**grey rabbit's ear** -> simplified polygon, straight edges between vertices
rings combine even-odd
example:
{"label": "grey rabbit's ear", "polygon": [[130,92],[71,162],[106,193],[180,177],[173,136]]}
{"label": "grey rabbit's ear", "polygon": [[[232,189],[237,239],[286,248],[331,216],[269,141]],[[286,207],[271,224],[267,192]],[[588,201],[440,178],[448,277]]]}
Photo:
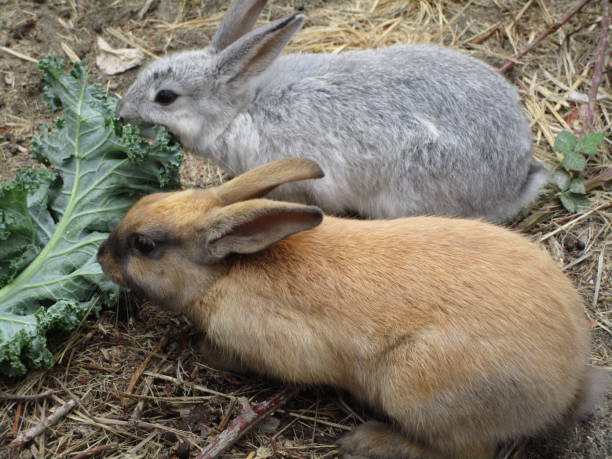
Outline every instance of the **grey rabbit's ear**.
{"label": "grey rabbit's ear", "polygon": [[305,16],[297,14],[271,23],[247,34],[218,54],[217,68],[219,79],[227,83],[243,81],[260,74],[276,59],[290,39],[302,26],[305,20]]}
{"label": "grey rabbit's ear", "polygon": [[230,45],[252,29],[267,1],[268,0],[235,0],[227,11],[221,24],[217,30],[211,42],[212,50],[216,53],[221,51]]}

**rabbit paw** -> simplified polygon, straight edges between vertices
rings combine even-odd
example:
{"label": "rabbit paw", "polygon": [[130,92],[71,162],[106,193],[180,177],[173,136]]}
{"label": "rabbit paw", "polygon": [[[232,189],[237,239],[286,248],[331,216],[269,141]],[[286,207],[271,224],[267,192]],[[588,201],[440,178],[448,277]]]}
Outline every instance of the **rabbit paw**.
{"label": "rabbit paw", "polygon": [[357,427],[350,433],[339,439],[341,456],[342,459],[427,459],[440,458],[441,456],[418,445],[412,443],[398,431],[391,426],[380,422],[371,421]]}

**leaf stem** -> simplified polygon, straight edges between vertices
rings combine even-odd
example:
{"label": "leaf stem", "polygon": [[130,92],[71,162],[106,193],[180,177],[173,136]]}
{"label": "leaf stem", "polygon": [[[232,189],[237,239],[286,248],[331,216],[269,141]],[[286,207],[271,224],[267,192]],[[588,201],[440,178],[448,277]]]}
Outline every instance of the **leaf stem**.
{"label": "leaf stem", "polygon": [[82,105],[87,84],[87,74],[85,74],[82,80],[77,108],[74,115],[76,125],[75,130],[74,152],[73,152],[75,163],[74,182],[71,190],[71,196],[66,209],[56,227],[54,233],[38,256],[10,283],[0,290],[0,304],[7,298],[15,294],[27,286],[27,283],[44,264],[47,261],[49,253],[52,252],[61,239],[71,219],[71,215],[75,208],[78,201],[77,193],[80,182],[80,172],[81,160],[79,152]]}

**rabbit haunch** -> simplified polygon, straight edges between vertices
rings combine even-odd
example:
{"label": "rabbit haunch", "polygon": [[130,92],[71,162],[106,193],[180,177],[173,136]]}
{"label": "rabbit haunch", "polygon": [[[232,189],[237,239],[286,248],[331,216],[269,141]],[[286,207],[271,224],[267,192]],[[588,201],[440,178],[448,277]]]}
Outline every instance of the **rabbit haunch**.
{"label": "rabbit haunch", "polygon": [[[324,216],[316,207],[259,198],[279,185],[323,175],[310,161],[287,159],[257,168],[215,188],[153,195],[142,199],[127,214],[100,249],[99,261],[112,280],[145,293],[156,303],[186,314],[205,334],[209,349],[220,349],[226,356],[226,368],[245,366],[263,374],[292,382],[329,384],[344,388],[389,418],[395,426],[369,422],[342,440],[345,457],[396,458],[428,457],[491,458],[498,442],[535,435],[582,410],[590,398],[589,333],[581,299],[571,284],[547,254],[518,234],[484,222],[438,217],[413,217],[393,220],[361,221]],[[139,238],[148,239],[155,249],[138,246]]]}
{"label": "rabbit haunch", "polygon": [[[314,160],[326,171],[326,178],[319,184],[301,183],[282,186],[272,197],[297,202],[316,204],[330,214],[354,212],[368,218],[387,218],[424,214],[486,218],[493,221],[507,221],[534,200],[547,175],[543,167],[532,161],[530,128],[520,106],[516,90],[490,66],[463,53],[432,45],[400,45],[374,50],[350,51],[337,54],[291,54],[278,56],[284,46],[301,27],[305,18],[299,14],[250,31],[265,1],[244,0],[233,3],[211,45],[203,50],[178,53],[155,61],[145,68],[121,101],[117,112],[129,121],[145,125],[157,123],[167,126],[190,149],[216,161],[235,175],[282,157],[305,156]],[[177,98],[171,102],[159,97],[161,91],[171,91]]]}

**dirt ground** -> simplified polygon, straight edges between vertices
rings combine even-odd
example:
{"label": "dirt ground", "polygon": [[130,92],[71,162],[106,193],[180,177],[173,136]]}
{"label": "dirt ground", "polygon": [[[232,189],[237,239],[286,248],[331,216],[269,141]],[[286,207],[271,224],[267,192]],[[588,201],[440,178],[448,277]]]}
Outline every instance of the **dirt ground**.
{"label": "dirt ground", "polygon": [[[106,310],[99,318],[87,322],[65,342],[56,344],[58,364],[47,372],[34,372],[21,381],[0,381],[0,392],[35,393],[50,389],[56,391],[51,397],[34,402],[0,402],[0,457],[193,457],[222,428],[233,409],[230,399],[240,395],[259,402],[281,388],[280,384],[252,375],[237,375],[211,369],[198,360],[191,345],[196,333],[183,318],[172,316],[130,295],[125,295],[116,310]],[[115,47],[143,48],[149,59],[173,51],[206,45],[227,4],[226,0],[178,1],[0,0],[0,45],[14,52],[0,51],[0,181],[10,180],[18,168],[32,165],[28,151],[39,124],[49,119],[41,95],[42,87],[34,61],[52,53],[65,57],[72,52],[92,69],[92,79],[107,88],[110,94],[119,97],[137,74],[134,70],[115,76],[105,76],[95,67],[96,38],[99,34]],[[578,2],[563,0],[475,0],[468,2],[445,0],[275,0],[271,0],[261,19],[265,22],[302,10],[309,19],[304,29],[290,44],[291,51],[334,52],[346,49],[382,46],[400,42],[432,42],[457,47],[498,67]],[[582,292],[593,329],[593,364],[609,368],[612,358],[611,202],[612,194],[609,184],[591,191],[592,209],[571,216],[559,206],[551,186],[514,227],[541,242]],[[588,94],[601,15],[600,2],[594,1],[524,57],[507,77],[518,87],[533,128],[535,157],[553,168],[556,158],[551,146],[558,131],[572,127],[577,108],[573,93]],[[337,437],[371,416],[346,394],[330,388],[309,388],[300,393],[256,431],[246,436],[223,457],[250,458],[272,457],[313,458],[334,457]],[[610,395],[592,418],[550,439],[531,441],[526,451],[528,457],[571,458],[612,458]],[[32,426],[72,396],[81,401],[69,415],[17,453],[6,446],[16,433]],[[183,185],[205,187],[223,180],[223,171],[189,154],[182,170]],[[598,104],[595,129],[610,132],[609,76],[604,75],[601,92],[607,97]],[[612,166],[609,154],[590,159],[586,177],[593,177]],[[132,391],[127,389],[138,368],[145,369]],[[129,421],[136,411],[139,421]]]}

